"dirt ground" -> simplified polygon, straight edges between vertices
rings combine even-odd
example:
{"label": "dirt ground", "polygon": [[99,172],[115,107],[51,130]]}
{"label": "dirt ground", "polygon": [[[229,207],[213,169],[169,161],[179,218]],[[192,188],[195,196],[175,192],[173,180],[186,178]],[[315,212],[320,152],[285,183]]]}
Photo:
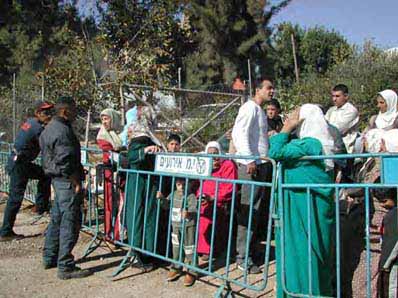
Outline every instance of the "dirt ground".
{"label": "dirt ground", "polygon": [[[129,268],[115,278],[110,277],[126,253],[122,250],[112,251],[106,246],[99,248],[87,258],[78,261],[81,268],[90,268],[95,274],[87,278],[63,281],[56,277],[56,269],[43,270],[41,260],[41,255],[44,238],[43,234],[48,223],[48,218],[42,218],[37,221],[30,211],[28,204],[24,205],[23,210],[18,214],[15,231],[27,236],[23,240],[4,243],[0,243],[0,297],[125,297],[213,297],[221,283],[219,279],[208,277],[200,277],[193,287],[184,288],[182,279],[171,283],[166,282],[167,267],[161,267],[149,273],[144,273],[138,268]],[[271,263],[266,291],[258,292],[245,290],[233,285],[234,297],[275,297],[274,291],[275,277],[273,273],[274,265]],[[73,253],[77,260],[81,257],[92,236],[82,233]],[[2,220],[5,204],[4,196],[0,201],[0,217]],[[251,284],[259,286],[259,274],[256,279],[250,280]],[[240,273],[234,266],[231,275],[238,277]]]}

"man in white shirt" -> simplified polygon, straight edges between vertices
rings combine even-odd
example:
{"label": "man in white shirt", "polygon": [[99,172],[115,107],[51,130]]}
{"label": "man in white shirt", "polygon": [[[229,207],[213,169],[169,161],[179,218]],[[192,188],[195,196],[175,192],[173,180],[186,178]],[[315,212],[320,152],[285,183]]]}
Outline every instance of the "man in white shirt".
{"label": "man in white shirt", "polygon": [[[272,170],[268,163],[264,163],[262,160],[253,158],[259,156],[266,157],[268,153],[267,117],[262,107],[265,102],[271,100],[274,92],[274,88],[271,81],[267,80],[262,80],[256,87],[256,91],[255,96],[242,105],[236,118],[232,132],[232,139],[236,149],[236,155],[251,157],[254,159],[237,159],[238,169],[238,178],[243,180],[262,181],[266,181]],[[265,187],[252,186],[251,184],[242,185],[241,192],[240,204],[237,217],[238,224],[237,239],[237,264],[239,269],[243,271],[248,270],[249,273],[261,273],[260,269],[253,263],[251,256],[251,247],[246,252],[246,245],[247,241],[251,242],[253,234],[256,230],[260,216],[260,207],[262,200],[269,200]],[[248,230],[250,209],[253,213],[251,228],[252,229]],[[247,268],[245,268],[245,259],[248,252],[248,259]],[[250,199],[253,194],[253,201],[251,206]],[[255,245],[249,245],[254,247]]]}
{"label": "man in white shirt", "polygon": [[347,152],[352,154],[354,146],[358,133],[357,128],[358,130],[359,116],[358,111],[349,101],[348,103],[349,98],[348,87],[342,84],[337,84],[332,90],[332,98],[334,106],[329,109],[326,114],[326,118],[328,122],[337,128],[340,132],[344,142]]}

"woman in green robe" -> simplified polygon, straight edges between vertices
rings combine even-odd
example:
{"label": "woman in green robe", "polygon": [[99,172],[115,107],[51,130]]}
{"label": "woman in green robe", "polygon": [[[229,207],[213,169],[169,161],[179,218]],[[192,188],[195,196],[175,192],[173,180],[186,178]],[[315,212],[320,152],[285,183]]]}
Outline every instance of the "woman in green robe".
{"label": "woman in green robe", "polygon": [[[127,174],[127,186],[125,208],[126,208],[125,217],[125,223],[127,227],[129,245],[135,248],[143,249],[151,252],[155,252],[154,243],[156,219],[157,202],[156,197],[156,192],[158,188],[158,177],[142,173],[138,174],[133,172]],[[128,154],[129,167],[131,170],[148,171],[150,172],[154,170],[155,159],[155,155],[151,154],[158,151],[159,147],[153,142],[145,126],[137,122],[132,125],[129,129],[130,133],[130,140]],[[141,255],[141,260],[144,264],[148,263],[148,258]]]}
{"label": "woman in green robe", "polygon": [[[333,292],[332,284],[334,268],[333,264],[334,228],[334,203],[333,189],[327,188],[312,188],[308,199],[306,189],[289,189],[283,190],[283,195],[278,201],[278,209],[279,221],[276,232],[277,280],[277,298],[294,296],[290,294],[299,294],[319,296],[332,296]],[[333,183],[332,175],[326,172],[327,164],[322,160],[298,160],[305,156],[323,155],[333,147],[332,137],[328,133],[327,124],[319,107],[311,104],[302,105],[301,110],[293,113],[285,123],[281,133],[274,136],[270,139],[269,157],[281,162],[283,170],[282,175],[283,183],[296,184],[315,183],[319,184]],[[298,139],[290,139],[290,133],[297,128]],[[308,240],[310,234],[311,239],[310,252],[311,258],[309,258],[309,249]],[[311,279],[309,273],[309,263],[311,259]],[[308,222],[308,215],[310,220],[310,226]],[[329,160],[329,167],[332,165]]]}

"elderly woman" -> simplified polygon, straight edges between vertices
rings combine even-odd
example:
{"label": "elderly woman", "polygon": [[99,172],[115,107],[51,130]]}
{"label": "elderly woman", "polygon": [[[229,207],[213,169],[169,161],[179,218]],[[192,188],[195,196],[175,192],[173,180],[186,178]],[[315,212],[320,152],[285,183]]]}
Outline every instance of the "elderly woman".
{"label": "elderly woman", "polygon": [[117,210],[119,206],[115,206],[114,202],[118,202],[113,197],[115,193],[113,190],[113,186],[114,174],[112,162],[112,156],[113,152],[118,152],[122,147],[122,143],[117,133],[120,126],[120,119],[119,114],[116,110],[108,108],[102,111],[100,115],[101,121],[101,127],[96,138],[98,146],[103,150],[103,162],[106,167],[104,171],[104,192],[105,232],[105,236],[107,240],[120,240],[120,219],[118,215],[116,215],[116,219],[113,227],[113,222],[112,218],[114,214],[118,214]]}
{"label": "elderly woman", "polygon": [[[202,254],[202,260],[206,261],[210,253],[211,245],[211,233],[213,221],[213,209],[215,205],[217,209],[215,236],[214,235],[216,249],[221,247],[222,243],[226,240],[226,236],[228,232],[228,213],[233,191],[233,183],[218,183],[218,190],[216,194],[216,181],[212,180],[204,180],[202,188],[202,205],[200,209],[199,234],[198,239],[198,246],[197,250],[199,254]],[[233,161],[225,159],[213,158],[213,168],[212,177],[216,177],[226,179],[237,179],[237,168]],[[221,147],[218,142],[213,141],[208,143],[205,150],[206,154],[222,154]],[[199,188],[197,195],[201,195]]]}
{"label": "elderly woman", "polygon": [[[333,292],[332,281],[333,263],[332,250],[333,252],[334,214],[333,190],[326,188],[315,188],[311,189],[309,198],[305,190],[289,188],[283,191],[283,197],[278,201],[281,202],[279,216],[283,223],[279,225],[276,234],[277,274],[277,297],[292,297],[282,290],[286,288],[289,293],[307,295],[311,292],[314,296],[332,296]],[[280,133],[270,138],[270,144],[269,157],[278,161],[282,162],[283,168],[282,178],[284,183],[293,184],[318,183],[322,184],[333,183],[331,175],[326,172],[327,164],[322,160],[299,160],[305,156],[327,155],[333,142],[328,130],[328,125],[321,110],[317,105],[306,104],[301,107],[299,112],[295,111],[286,121]],[[312,271],[311,288],[309,289],[309,278],[308,268],[310,258]],[[291,139],[290,133],[297,128],[298,139]],[[312,246],[308,247],[308,240],[310,234]],[[282,256],[282,247],[284,252]],[[310,257],[308,254],[310,248]]]}
{"label": "elderly woman", "polygon": [[[156,176],[140,173],[133,173],[128,173],[127,182],[127,188],[125,206],[126,210],[125,217],[125,221],[128,233],[128,239],[130,246],[154,252],[154,243],[157,205],[156,196],[156,192],[158,188],[158,180]],[[152,133],[150,132],[148,127],[138,120],[129,127],[129,132],[130,138],[128,152],[129,169],[140,171],[147,171],[152,172],[154,169],[155,159],[155,155],[151,154],[159,151],[159,147],[151,137]],[[141,260],[144,265],[150,265],[148,257],[142,255]]]}
{"label": "elderly woman", "polygon": [[377,97],[377,106],[379,109],[379,114],[371,117],[367,130],[376,128],[385,130],[389,130],[394,128],[398,128],[398,123],[397,100],[397,94],[395,91],[387,89],[379,93]]}

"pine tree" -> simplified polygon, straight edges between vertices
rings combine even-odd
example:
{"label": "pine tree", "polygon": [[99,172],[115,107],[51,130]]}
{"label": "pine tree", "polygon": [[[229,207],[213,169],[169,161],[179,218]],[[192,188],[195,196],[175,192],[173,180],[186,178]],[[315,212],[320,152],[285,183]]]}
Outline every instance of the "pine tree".
{"label": "pine tree", "polygon": [[272,75],[272,69],[267,62],[267,54],[270,47],[269,40],[271,33],[269,26],[270,19],[292,0],[280,1],[276,4],[269,4],[265,1],[245,0],[229,0],[211,1],[198,0],[190,2],[185,11],[194,29],[196,45],[196,50],[187,57],[185,62],[186,72],[186,82],[188,86],[195,88],[208,88],[217,84],[230,84],[235,76],[248,77],[247,59],[250,59],[254,69],[258,68],[256,76]]}

